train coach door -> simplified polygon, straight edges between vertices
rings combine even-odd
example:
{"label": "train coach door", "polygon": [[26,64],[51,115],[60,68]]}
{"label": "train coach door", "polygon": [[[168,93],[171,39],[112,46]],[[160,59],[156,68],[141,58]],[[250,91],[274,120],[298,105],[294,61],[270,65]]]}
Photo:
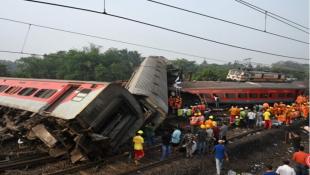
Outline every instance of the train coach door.
{"label": "train coach door", "polygon": [[65,85],[67,86],[62,90],[63,92],[58,95],[50,105],[45,111],[46,112],[50,112],[52,111],[62,102],[70,95],[76,90],[78,89],[80,85],[70,84],[69,85]]}

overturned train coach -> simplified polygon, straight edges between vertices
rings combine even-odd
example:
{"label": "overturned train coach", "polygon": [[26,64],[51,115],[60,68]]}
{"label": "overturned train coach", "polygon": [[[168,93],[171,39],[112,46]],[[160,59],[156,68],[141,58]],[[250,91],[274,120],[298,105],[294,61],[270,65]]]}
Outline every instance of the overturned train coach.
{"label": "overturned train coach", "polygon": [[100,82],[66,81],[60,80],[27,79],[11,78],[0,78],[0,117],[1,137],[2,141],[11,137],[18,138],[25,138],[28,140],[33,140],[40,139],[46,146],[50,154],[54,156],[70,153],[71,160],[74,162],[105,155],[111,148],[116,149],[126,142],[134,135],[135,131],[141,127],[144,121],[142,111],[140,105],[130,93],[124,88],[117,84]]}
{"label": "overturned train coach", "polygon": [[153,122],[159,125],[165,118],[168,110],[167,99],[167,75],[165,58],[159,57],[149,57],[144,60],[132,76],[130,80],[126,85],[127,89],[118,84],[113,83],[58,80],[30,79],[0,77],[0,140],[3,144],[6,140],[11,140],[24,139],[28,142],[38,143],[43,143],[49,154],[53,156],[70,155],[71,161],[74,162],[90,159],[104,157],[114,151],[119,150],[127,146],[131,139],[139,129],[149,122]]}

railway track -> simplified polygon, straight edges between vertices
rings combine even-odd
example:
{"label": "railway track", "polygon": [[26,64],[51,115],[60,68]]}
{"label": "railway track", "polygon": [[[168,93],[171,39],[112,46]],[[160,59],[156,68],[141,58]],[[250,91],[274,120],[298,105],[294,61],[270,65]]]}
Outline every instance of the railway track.
{"label": "railway track", "polygon": [[[95,174],[106,175],[110,174],[125,175],[129,175],[138,174],[144,171],[164,165],[184,158],[184,156],[181,152],[173,155],[169,158],[159,162],[159,159],[161,154],[160,145],[155,146],[145,150],[146,156],[141,160],[141,164],[137,166],[132,163],[128,163],[128,158],[129,154],[116,156],[105,159],[74,166],[64,169],[44,174],[49,175],[58,175],[63,174],[74,173],[78,172],[82,170],[85,171],[85,174]],[[229,141],[234,141],[255,133],[262,131],[264,129],[257,129],[250,131],[237,135],[233,136],[227,140]],[[93,168],[100,165],[99,171],[97,168]]]}
{"label": "railway track", "polygon": [[15,159],[11,160],[5,160],[0,162],[0,172],[2,171],[14,169],[27,167],[42,164],[48,163],[60,160],[62,158],[57,158],[44,154],[40,155],[40,154],[38,155],[32,155]]}
{"label": "railway track", "polygon": [[[80,171],[84,171],[88,174],[93,174],[108,175],[112,174],[123,175],[130,175],[140,173],[144,171],[170,163],[179,160],[184,159],[184,155],[182,153],[178,153],[173,155],[169,158],[160,162],[159,160],[161,153],[160,145],[156,145],[145,150],[146,156],[141,160],[141,164],[138,166],[136,166],[132,163],[128,163],[129,157],[130,157],[129,153],[99,160],[85,163],[77,164],[79,165],[73,164],[63,169],[49,172],[42,172],[43,174],[48,175],[59,175],[63,174],[76,173]],[[0,162],[0,171],[12,169],[21,168],[37,164],[41,164],[40,165],[61,160],[58,158],[53,158],[49,156],[45,155],[46,156],[40,155],[42,156],[30,156],[23,158],[18,159],[11,161],[4,161]],[[228,141],[232,142],[256,133],[261,131],[264,129],[256,129],[236,135],[233,135],[228,138]]]}

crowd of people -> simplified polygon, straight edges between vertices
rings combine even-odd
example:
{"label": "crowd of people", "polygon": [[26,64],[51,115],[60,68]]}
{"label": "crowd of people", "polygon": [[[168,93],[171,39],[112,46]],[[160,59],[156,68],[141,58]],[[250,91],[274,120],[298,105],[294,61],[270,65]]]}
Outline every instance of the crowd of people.
{"label": "crowd of people", "polygon": [[[160,134],[162,151],[160,160],[164,160],[174,152],[183,150],[187,158],[192,158],[195,152],[200,157],[213,154],[215,159],[217,174],[220,174],[224,159],[229,160],[225,146],[227,142],[227,133],[229,129],[242,128],[247,128],[251,129],[257,127],[263,127],[269,130],[273,125],[272,120],[276,120],[279,123],[290,125],[295,118],[300,117],[307,118],[309,114],[309,103],[308,98],[301,96],[297,98],[296,102],[290,105],[286,105],[283,103],[276,103],[272,106],[267,103],[255,105],[251,108],[245,107],[232,106],[228,111],[230,117],[219,117],[212,114],[210,109],[203,103],[190,106],[185,105],[181,109],[182,99],[178,98],[171,99],[170,103],[178,104],[172,109],[179,118],[186,119],[187,123],[185,127],[176,126],[173,131],[165,130]],[[302,175],[306,171],[305,158],[304,148],[300,145],[292,159],[300,165],[295,168],[298,175]],[[142,143],[143,145],[144,141],[142,137],[143,131],[139,130],[133,140],[135,153],[135,161],[138,165],[138,160],[144,156]],[[150,123],[144,127],[146,140],[146,144],[150,146],[154,144],[155,130],[154,124]],[[285,160],[283,167],[279,167],[275,173],[282,175],[285,170],[288,170],[288,164]],[[269,165],[266,175],[270,175],[274,173]]]}

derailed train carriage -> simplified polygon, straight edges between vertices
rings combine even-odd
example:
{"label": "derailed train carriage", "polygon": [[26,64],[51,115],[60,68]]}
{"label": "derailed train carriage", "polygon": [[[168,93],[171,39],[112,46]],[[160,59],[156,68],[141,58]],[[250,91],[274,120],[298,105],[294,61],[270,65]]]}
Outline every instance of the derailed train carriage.
{"label": "derailed train carriage", "polygon": [[116,150],[126,144],[144,124],[151,121],[159,125],[164,119],[168,110],[167,103],[167,75],[165,58],[146,58],[141,65],[133,75],[127,86],[130,92],[116,83],[57,80],[29,79],[0,77],[0,140],[4,142],[11,139],[15,140],[22,138],[29,140],[40,140],[46,147],[50,155],[57,156],[70,153],[72,163],[92,158],[104,157],[113,150]]}

